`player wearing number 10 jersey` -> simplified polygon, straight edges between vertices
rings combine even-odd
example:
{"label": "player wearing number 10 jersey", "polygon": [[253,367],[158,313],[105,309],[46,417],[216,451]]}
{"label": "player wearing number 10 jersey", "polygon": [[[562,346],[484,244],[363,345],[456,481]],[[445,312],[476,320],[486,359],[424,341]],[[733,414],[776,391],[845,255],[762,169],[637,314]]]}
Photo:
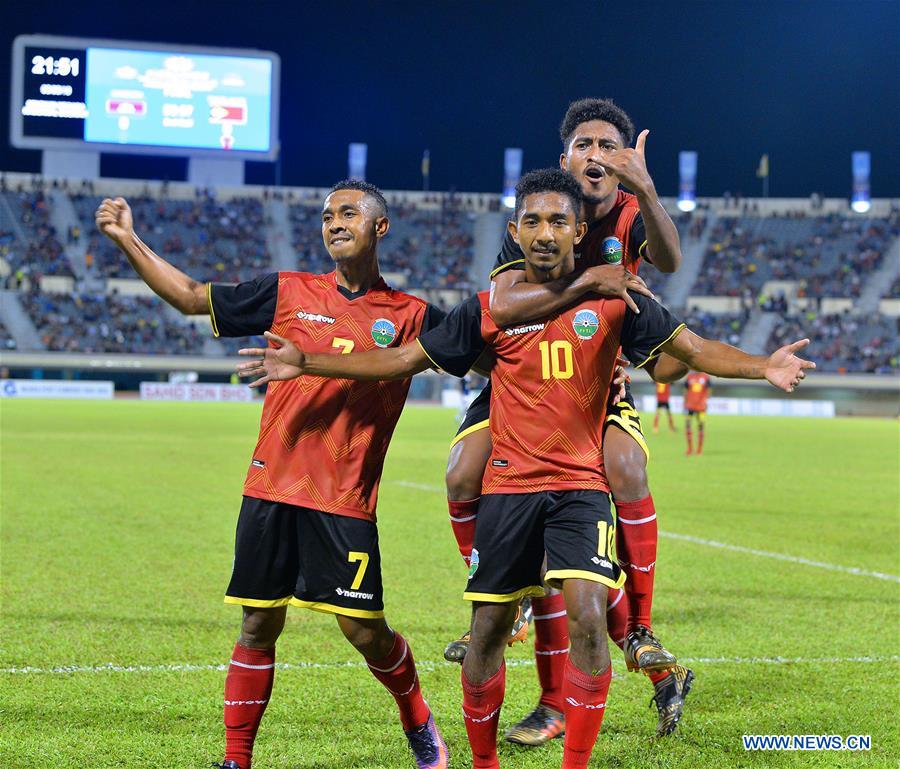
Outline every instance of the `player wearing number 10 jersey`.
{"label": "player wearing number 10 jersey", "polygon": [[[634,313],[621,299],[588,298],[533,322],[501,330],[492,318],[486,291],[457,306],[439,326],[419,337],[418,344],[345,356],[308,354],[284,339],[274,339],[283,347],[241,351],[259,357],[238,367],[245,376],[259,376],[255,384],[308,374],[359,379],[401,379],[433,365],[461,377],[488,349],[494,357],[490,427],[493,449],[485,474],[466,597],[476,604],[471,639],[462,669],[463,713],[476,769],[498,769],[496,735],[505,689],[504,651],[518,602],[523,596],[543,594],[541,567],[546,552],[546,582],[563,590],[571,642],[563,686],[566,728],[562,769],[585,769],[602,722],[611,672],[606,636],[606,590],[621,586],[624,576],[611,555],[615,535],[602,456],[603,418],[619,345],[635,365],[653,367],[661,350],[693,366],[727,376],[767,379],[784,389],[794,388],[810,365],[791,354],[809,340],[784,348],[770,358],[756,358],[691,333],[656,302],[632,294],[641,314]],[[527,281],[538,283],[556,279],[574,269],[573,246],[587,230],[577,219],[582,197],[577,183],[566,172],[554,169],[526,174],[517,186],[516,217],[509,227],[525,255]]]}
{"label": "player wearing number 10 jersey", "polygon": [[[272,385],[266,395],[258,440],[249,464],[236,534],[233,572],[224,601],[244,607],[241,634],[233,651],[225,686],[224,711],[226,746],[222,769],[250,769],[254,740],[273,687],[276,641],[282,631],[288,604],[334,614],[345,637],[364,657],[372,673],[396,699],[407,738],[419,769],[445,769],[448,753],[421,692],[412,653],[405,639],[389,627],[384,618],[378,534],[375,522],[377,491],[385,455],[410,385],[409,379],[392,382],[355,382],[305,377]],[[199,284],[162,260],[134,235],[126,202],[105,200],[97,214],[98,226],[120,246],[143,279],[162,297],[187,314],[209,314],[215,336],[242,336],[271,330],[310,349],[337,354],[391,347],[409,342],[441,320],[444,314],[417,298],[391,289],[379,275],[376,246],[389,229],[386,202],[376,187],[358,182],[341,182],[326,199],[322,217],[322,236],[337,269],[329,274],[279,272],[237,285]]]}

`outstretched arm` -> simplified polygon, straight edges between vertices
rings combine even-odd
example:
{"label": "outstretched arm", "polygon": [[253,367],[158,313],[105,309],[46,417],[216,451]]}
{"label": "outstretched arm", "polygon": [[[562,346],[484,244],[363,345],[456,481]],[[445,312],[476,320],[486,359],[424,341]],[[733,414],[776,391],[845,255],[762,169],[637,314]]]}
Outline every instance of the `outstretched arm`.
{"label": "outstretched arm", "polygon": [[527,322],[548,316],[566,307],[591,292],[606,296],[615,296],[623,299],[633,311],[640,312],[633,300],[627,293],[629,289],[652,298],[653,294],[641,278],[627,271],[623,265],[599,265],[587,269],[578,275],[573,273],[553,281],[539,284],[526,282],[524,270],[508,269],[494,276],[491,286],[490,307],[492,319],[501,327]]}
{"label": "outstretched arm", "polygon": [[648,371],[655,382],[669,384],[678,380],[685,376],[691,368],[682,361],[666,353],[662,353],[653,363],[652,368],[648,366]]}
{"label": "outstretched arm", "polygon": [[132,211],[123,197],[113,199],[104,199],[94,217],[99,230],[111,240],[125,254],[133,268],[149,287],[164,300],[185,315],[209,315],[206,284],[193,279],[160,257],[136,235],[133,229]]}
{"label": "outstretched arm", "polygon": [[295,378],[304,375],[361,380],[391,380],[407,378],[428,368],[432,365],[422,347],[416,341],[399,347],[347,354],[305,353],[288,340],[266,331],[264,336],[277,346],[265,348],[247,348],[239,350],[239,354],[254,358],[238,365],[237,370],[241,377],[259,377],[250,383],[250,387],[258,387],[268,382]]}
{"label": "outstretched arm", "polygon": [[809,339],[802,339],[781,348],[769,356],[755,356],[721,342],[704,339],[686,328],[661,346],[661,350],[679,359],[692,368],[712,375],[726,378],[765,379],[777,388],[791,393],[806,376],[806,370],[815,368],[815,363],[801,358],[794,354],[809,345]]}

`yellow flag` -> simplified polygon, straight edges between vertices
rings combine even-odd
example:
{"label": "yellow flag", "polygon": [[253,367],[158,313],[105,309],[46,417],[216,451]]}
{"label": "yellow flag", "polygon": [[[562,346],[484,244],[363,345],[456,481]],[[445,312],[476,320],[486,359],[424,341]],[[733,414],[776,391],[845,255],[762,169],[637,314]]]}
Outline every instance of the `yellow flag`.
{"label": "yellow flag", "polygon": [[767,178],[769,175],[769,158],[768,154],[763,154],[760,159],[756,174],[757,178]]}

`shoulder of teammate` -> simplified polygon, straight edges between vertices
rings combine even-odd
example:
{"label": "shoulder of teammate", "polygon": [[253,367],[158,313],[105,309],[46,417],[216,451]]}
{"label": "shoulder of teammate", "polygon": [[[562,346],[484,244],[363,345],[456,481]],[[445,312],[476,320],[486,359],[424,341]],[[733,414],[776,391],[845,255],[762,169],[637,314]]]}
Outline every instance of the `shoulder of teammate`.
{"label": "shoulder of teammate", "polygon": [[508,269],[525,269],[524,255],[521,249],[507,229],[502,245],[494,266],[490,274],[490,279]]}
{"label": "shoulder of teammate", "polygon": [[487,346],[481,332],[482,318],[486,300],[487,292],[473,295],[452,308],[438,325],[420,335],[417,341],[436,368],[460,377],[465,375]]}
{"label": "shoulder of teammate", "polygon": [[684,329],[686,325],[673,315],[664,307],[654,300],[636,292],[628,291],[640,311],[637,315],[630,308],[626,308],[621,338],[623,352],[636,368],[640,368],[659,355],[660,348]]}
{"label": "shoulder of teammate", "polygon": [[236,337],[250,335],[258,335],[270,329],[274,321],[278,297],[280,273],[269,273],[248,281],[236,284],[207,283],[207,295],[210,317],[213,333],[216,337]]}

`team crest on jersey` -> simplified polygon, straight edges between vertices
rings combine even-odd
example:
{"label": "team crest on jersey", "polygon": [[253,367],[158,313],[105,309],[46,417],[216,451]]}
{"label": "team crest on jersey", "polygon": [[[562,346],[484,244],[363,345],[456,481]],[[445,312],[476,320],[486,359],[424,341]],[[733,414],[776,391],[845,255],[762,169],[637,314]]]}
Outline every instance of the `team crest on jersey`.
{"label": "team crest on jersey", "polygon": [[613,235],[604,239],[601,246],[601,253],[605,262],[609,264],[618,264],[622,261],[623,255],[623,247],[621,241]]}
{"label": "team crest on jersey", "polygon": [[375,321],[372,326],[371,333],[372,339],[378,347],[385,348],[389,346],[396,340],[397,332],[395,325],[389,320],[381,318]]}
{"label": "team crest on jersey", "polygon": [[468,579],[472,578],[477,570],[480,562],[478,550],[473,548],[471,553],[470,562],[470,567],[468,575]]}
{"label": "team crest on jersey", "polygon": [[581,339],[588,340],[592,338],[596,333],[599,327],[599,320],[597,314],[590,310],[580,310],[575,315],[573,322],[573,327],[576,333]]}

